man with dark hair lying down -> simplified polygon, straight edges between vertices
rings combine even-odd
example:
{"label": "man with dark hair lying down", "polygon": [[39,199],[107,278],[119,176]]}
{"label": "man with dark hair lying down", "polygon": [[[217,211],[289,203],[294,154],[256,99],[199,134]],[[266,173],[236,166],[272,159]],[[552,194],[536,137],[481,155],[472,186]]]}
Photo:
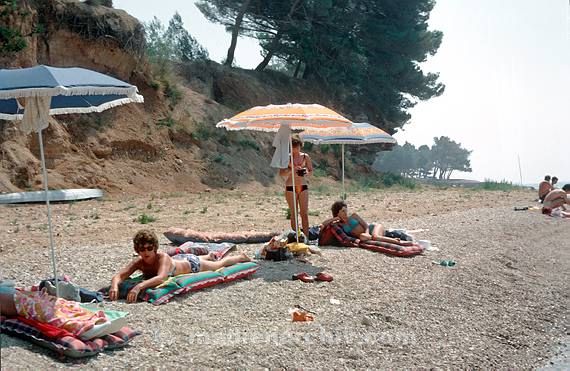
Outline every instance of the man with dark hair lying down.
{"label": "man with dark hair lying down", "polygon": [[133,239],[134,249],[139,257],[120,270],[117,274],[113,276],[109,293],[110,300],[118,300],[119,284],[131,276],[131,274],[138,270],[142,271],[144,280],[131,289],[127,296],[127,302],[131,303],[136,301],[140,292],[148,288],[152,288],[161,284],[170,277],[177,275],[207,271],[213,271],[242,262],[246,262],[252,260],[244,253],[215,261],[212,255],[204,256],[197,256],[193,254],[181,254],[171,257],[165,253],[158,251],[158,239],[155,233],[149,230],[139,230]]}

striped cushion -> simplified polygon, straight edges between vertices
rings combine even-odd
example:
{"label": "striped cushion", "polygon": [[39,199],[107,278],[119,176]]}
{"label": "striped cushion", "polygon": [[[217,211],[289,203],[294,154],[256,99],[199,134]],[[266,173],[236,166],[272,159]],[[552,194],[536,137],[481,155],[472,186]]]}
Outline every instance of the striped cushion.
{"label": "striped cushion", "polygon": [[215,272],[209,271],[176,276],[171,279],[169,284],[155,289],[147,289],[144,299],[155,305],[166,303],[174,296],[192,291],[195,291],[222,283],[244,278],[255,273],[259,266],[253,262],[237,263],[232,266],[223,268]]}
{"label": "striped cushion", "polygon": [[122,347],[128,343],[134,337],[141,333],[133,330],[128,327],[124,327],[116,333],[93,339],[89,341],[84,341],[68,335],[58,339],[48,339],[39,331],[34,327],[12,318],[8,319],[3,316],[0,320],[0,328],[2,332],[22,338],[45,348],[52,350],[61,355],[73,358],[79,358],[91,356],[107,349],[114,349]]}

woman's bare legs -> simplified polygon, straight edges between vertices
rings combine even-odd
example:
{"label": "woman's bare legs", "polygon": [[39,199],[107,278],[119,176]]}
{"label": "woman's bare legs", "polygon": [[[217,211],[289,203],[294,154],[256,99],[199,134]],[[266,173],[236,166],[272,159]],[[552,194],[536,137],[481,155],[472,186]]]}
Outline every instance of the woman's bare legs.
{"label": "woman's bare legs", "polygon": [[252,260],[243,252],[238,255],[229,256],[217,261],[207,260],[209,259],[204,257],[200,256],[200,271],[214,271],[224,267],[231,266],[241,262],[247,262]]}
{"label": "woman's bare legs", "polygon": [[377,239],[380,237],[384,237],[384,229],[382,225],[382,224],[377,223],[376,225],[375,223],[371,234],[373,239]]}
{"label": "woman's bare legs", "polygon": [[309,227],[308,208],[309,204],[309,190],[304,190],[297,195],[298,198],[299,212],[301,218],[302,226],[303,233],[308,237]]}
{"label": "woman's bare legs", "polygon": [[294,210],[293,197],[293,192],[291,191],[285,191],[285,195],[288,205],[290,212],[290,219],[291,229],[296,230],[296,223]]}

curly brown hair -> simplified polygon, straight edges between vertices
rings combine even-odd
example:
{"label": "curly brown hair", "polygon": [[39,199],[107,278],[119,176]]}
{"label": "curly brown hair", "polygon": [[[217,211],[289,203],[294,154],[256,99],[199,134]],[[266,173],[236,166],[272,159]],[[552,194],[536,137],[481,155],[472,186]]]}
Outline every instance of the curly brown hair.
{"label": "curly brown hair", "polygon": [[145,246],[145,245],[150,244],[154,247],[154,251],[158,251],[158,239],[155,233],[147,229],[143,229],[138,231],[133,238],[133,242],[135,251],[137,251]]}

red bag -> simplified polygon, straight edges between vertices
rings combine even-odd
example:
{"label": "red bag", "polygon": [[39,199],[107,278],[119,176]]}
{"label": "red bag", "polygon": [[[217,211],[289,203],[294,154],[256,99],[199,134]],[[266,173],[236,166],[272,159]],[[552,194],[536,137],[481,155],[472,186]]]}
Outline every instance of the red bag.
{"label": "red bag", "polygon": [[319,234],[318,240],[318,244],[319,246],[323,246],[338,245],[339,243],[332,231],[330,224],[326,226],[321,228]]}

